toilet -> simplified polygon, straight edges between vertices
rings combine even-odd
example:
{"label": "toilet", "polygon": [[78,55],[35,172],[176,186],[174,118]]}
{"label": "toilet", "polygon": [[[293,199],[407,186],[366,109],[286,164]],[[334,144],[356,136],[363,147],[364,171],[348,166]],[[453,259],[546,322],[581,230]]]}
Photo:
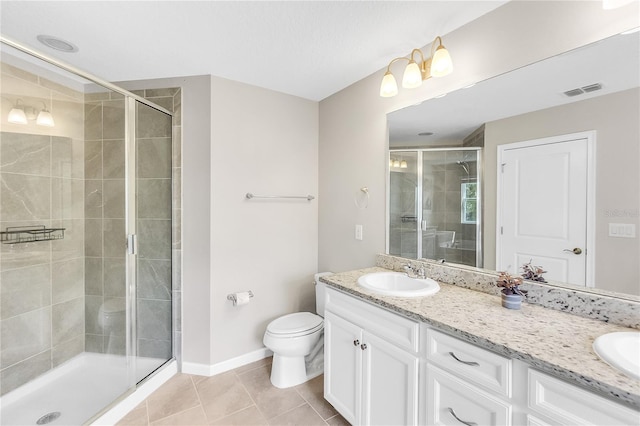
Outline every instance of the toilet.
{"label": "toilet", "polygon": [[98,324],[102,327],[104,335],[108,337],[108,341],[105,353],[115,353],[118,346],[115,336],[122,337],[126,335],[126,321],[126,303],[124,298],[113,298],[111,299],[106,299],[99,309],[98,316]]}
{"label": "toilet", "polygon": [[319,282],[319,277],[333,274],[328,272],[315,274],[316,310],[318,314],[307,312],[302,312],[285,315],[274,320],[268,325],[263,339],[264,345],[273,352],[273,358],[271,376],[271,381],[274,386],[280,388],[288,388],[305,382],[323,373],[324,363],[323,342],[324,329],[323,314],[324,316],[325,285]]}

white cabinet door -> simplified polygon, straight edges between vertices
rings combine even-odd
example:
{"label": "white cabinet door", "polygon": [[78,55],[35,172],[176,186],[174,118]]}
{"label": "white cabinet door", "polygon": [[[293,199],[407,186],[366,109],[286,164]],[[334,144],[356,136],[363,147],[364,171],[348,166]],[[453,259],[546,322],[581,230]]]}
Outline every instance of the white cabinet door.
{"label": "white cabinet door", "polygon": [[362,356],[363,350],[359,347],[362,343],[362,329],[326,310],[324,322],[325,334],[324,357],[325,361],[324,392],[325,399],[351,424],[360,424],[362,386]]}
{"label": "white cabinet door", "polygon": [[363,337],[363,416],[360,424],[371,425],[417,425],[418,408],[418,374],[419,360],[417,356],[400,349],[393,345],[365,331]]}

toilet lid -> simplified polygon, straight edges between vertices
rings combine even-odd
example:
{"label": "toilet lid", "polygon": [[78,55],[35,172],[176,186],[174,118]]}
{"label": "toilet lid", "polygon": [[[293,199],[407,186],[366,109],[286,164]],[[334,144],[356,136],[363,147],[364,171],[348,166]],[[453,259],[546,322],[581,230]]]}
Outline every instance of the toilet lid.
{"label": "toilet lid", "polygon": [[314,331],[322,327],[323,323],[323,318],[309,312],[302,312],[285,315],[273,321],[268,325],[267,330],[269,333],[276,334],[284,334],[288,335]]}

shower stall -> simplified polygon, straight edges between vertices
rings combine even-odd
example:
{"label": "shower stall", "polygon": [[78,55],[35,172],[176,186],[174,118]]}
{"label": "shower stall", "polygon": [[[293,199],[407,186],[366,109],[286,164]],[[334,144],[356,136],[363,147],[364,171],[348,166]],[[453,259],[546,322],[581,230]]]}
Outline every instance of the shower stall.
{"label": "shower stall", "polygon": [[1,46],[0,115],[0,384],[2,424],[83,424],[91,421],[175,356],[175,317],[174,289],[172,282],[172,236],[176,231],[171,219],[179,207],[179,198],[173,194],[173,133],[177,126],[172,116],[180,95],[179,89],[131,93],[3,38]]}
{"label": "shower stall", "polygon": [[409,258],[443,259],[449,262],[482,267],[482,249],[481,162],[482,148],[459,148],[399,149],[390,150],[389,167],[389,195],[388,252],[393,255]]}

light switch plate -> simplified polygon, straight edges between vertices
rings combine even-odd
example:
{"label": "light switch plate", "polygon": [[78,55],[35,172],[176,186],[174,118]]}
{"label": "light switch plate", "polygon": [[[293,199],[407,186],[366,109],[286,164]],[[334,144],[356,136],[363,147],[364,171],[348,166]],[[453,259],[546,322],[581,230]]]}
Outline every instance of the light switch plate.
{"label": "light switch plate", "polygon": [[636,238],[636,228],[635,224],[609,223],[609,236],[619,238]]}

